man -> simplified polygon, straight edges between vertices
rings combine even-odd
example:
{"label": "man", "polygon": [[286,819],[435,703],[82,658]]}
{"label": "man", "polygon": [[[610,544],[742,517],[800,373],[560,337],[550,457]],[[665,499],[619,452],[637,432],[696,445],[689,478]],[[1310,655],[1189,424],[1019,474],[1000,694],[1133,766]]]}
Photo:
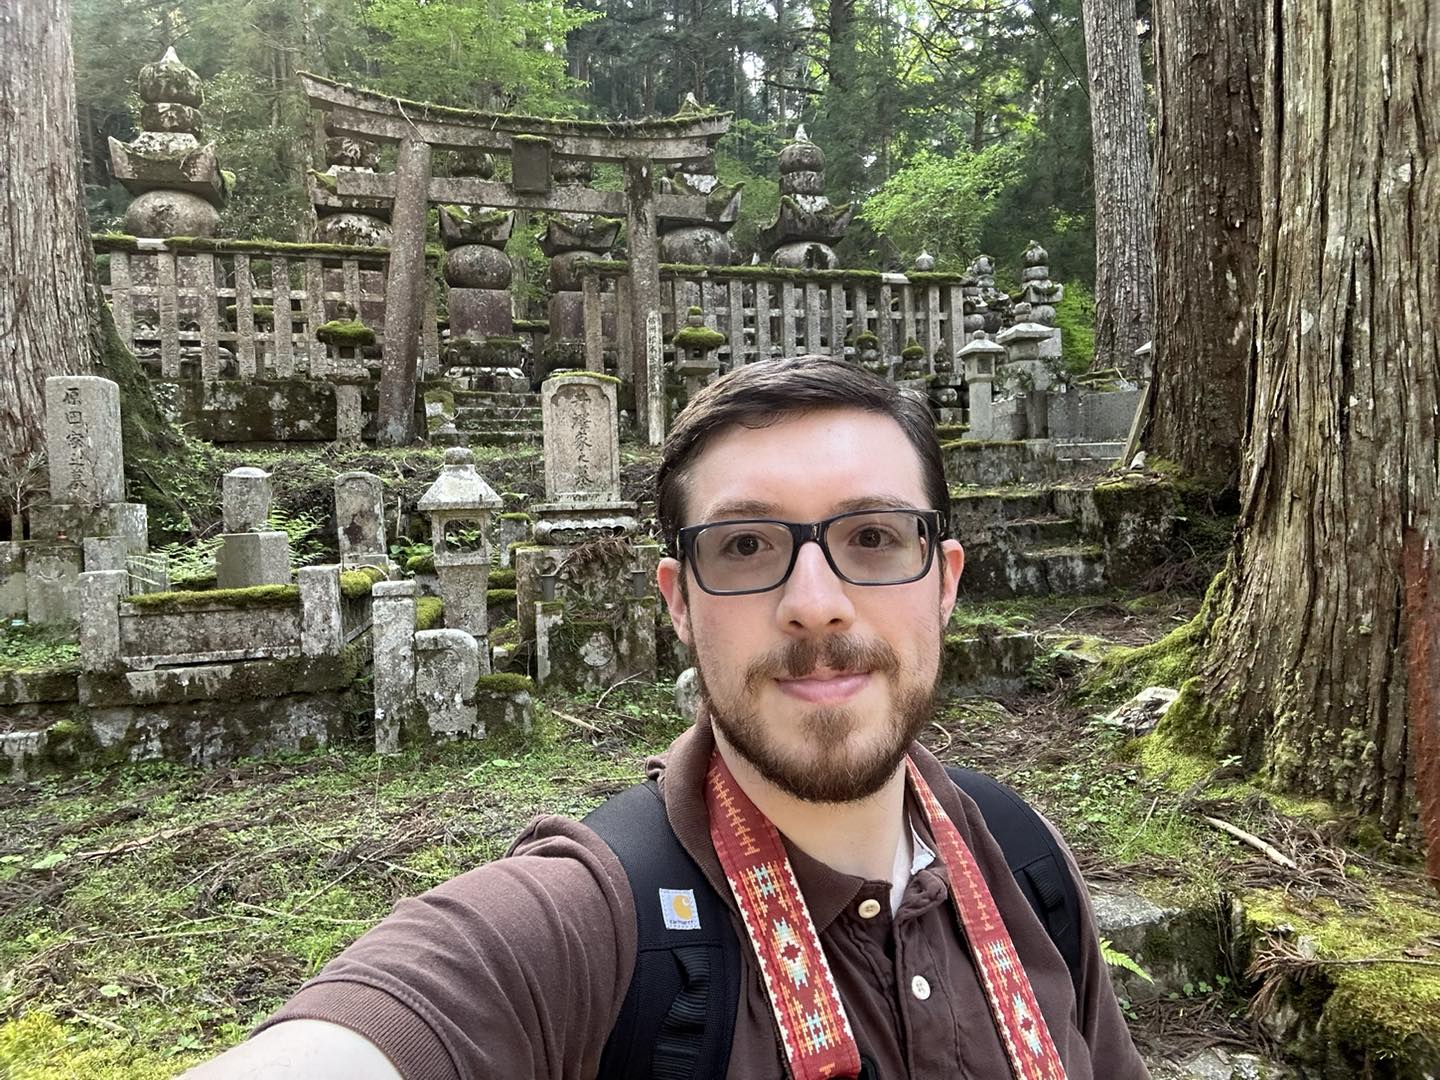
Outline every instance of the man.
{"label": "man", "polygon": [[[1082,892],[1079,966],[1073,974],[1020,890],[979,811],[914,739],[932,717],[943,635],[964,563],[961,544],[944,536],[950,500],[927,406],[851,365],[810,357],[750,364],[705,389],[676,420],[657,478],[657,510],[669,554],[657,576],[675,631],[695,656],[703,697],[700,719],[653,766],[670,828],[725,904],[740,946],[740,984],[726,1075],[737,1078],[834,1076],[1133,1080],[1147,1075],[1122,1021]],[[247,1043],[194,1072],[196,1077],[594,1077],[637,965],[637,908],[658,898],[633,894],[624,866],[589,826],[546,817],[524,832],[509,857],[462,875],[397,909],[310,982]]]}

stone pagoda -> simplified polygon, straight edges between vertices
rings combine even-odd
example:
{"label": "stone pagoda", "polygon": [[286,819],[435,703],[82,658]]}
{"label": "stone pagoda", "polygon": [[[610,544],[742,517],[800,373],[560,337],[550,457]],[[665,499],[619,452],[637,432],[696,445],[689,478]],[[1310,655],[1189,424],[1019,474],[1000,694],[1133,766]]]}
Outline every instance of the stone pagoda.
{"label": "stone pagoda", "polygon": [[[550,281],[552,293],[547,312],[549,327],[548,341],[538,370],[542,373],[568,368],[579,369],[585,366],[583,353],[584,323],[582,281],[577,269],[581,262],[608,259],[624,223],[621,218],[586,214],[558,213],[552,215],[539,244],[543,252],[550,259]],[[589,187],[594,176],[591,162],[578,159],[557,159],[552,168],[557,187]]]}
{"label": "stone pagoda", "polygon": [[124,227],[131,234],[145,237],[213,236],[234,179],[219,168],[214,143],[201,144],[203,91],[199,76],[181,62],[171,46],[160,61],[142,67],[137,84],[143,105],[140,114],[141,133],[128,144],[109,138],[112,174],[135,198],[125,214]]}
{"label": "stone pagoda", "polygon": [[777,220],[760,233],[760,245],[775,266],[799,269],[833,269],[839,265],[833,246],[843,238],[856,209],[853,204],[833,206],[824,192],[824,154],[818,146],[809,140],[802,125],[798,129],[794,141],[782,150],[779,157],[781,199]]}
{"label": "stone pagoda", "polygon": [[[661,194],[704,196],[706,200],[704,216],[659,216],[657,224],[661,262],[695,265],[729,265],[732,257],[731,245],[726,234],[738,220],[743,184],[728,185],[720,183],[713,153],[704,158],[670,166],[658,184]],[[687,115],[700,109],[693,94],[688,94],[678,115]]]}
{"label": "stone pagoda", "polygon": [[1020,301],[1030,304],[1032,321],[1048,326],[1055,326],[1056,307],[1064,298],[1064,286],[1051,281],[1047,251],[1035,241],[1031,241],[1022,255],[1021,288]]}
{"label": "stone pagoda", "polygon": [[307,188],[318,219],[315,238],[320,243],[373,247],[388,247],[391,240],[390,222],[391,200],[379,197],[338,195],[337,179],[343,173],[374,173],[380,155],[377,143],[332,131],[327,118],[325,148],[327,167],[323,172],[312,170],[307,174]]}

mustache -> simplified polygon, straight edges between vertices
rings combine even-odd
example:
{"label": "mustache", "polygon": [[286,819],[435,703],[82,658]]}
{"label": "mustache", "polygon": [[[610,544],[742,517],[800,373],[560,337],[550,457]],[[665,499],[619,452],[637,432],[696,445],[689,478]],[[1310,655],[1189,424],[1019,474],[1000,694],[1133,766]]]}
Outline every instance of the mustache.
{"label": "mustache", "polygon": [[759,657],[747,666],[745,680],[746,690],[753,692],[765,681],[778,678],[796,679],[805,677],[820,667],[841,672],[869,671],[895,675],[900,671],[899,657],[891,646],[883,641],[862,639],[853,635],[843,634],[819,640],[794,640]]}

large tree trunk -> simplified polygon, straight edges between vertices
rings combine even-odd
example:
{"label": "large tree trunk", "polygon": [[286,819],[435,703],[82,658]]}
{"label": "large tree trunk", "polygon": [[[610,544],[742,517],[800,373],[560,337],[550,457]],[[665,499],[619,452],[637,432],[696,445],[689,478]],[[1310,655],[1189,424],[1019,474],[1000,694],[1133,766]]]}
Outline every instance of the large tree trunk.
{"label": "large tree trunk", "polygon": [[1415,783],[1430,826],[1430,867],[1440,884],[1440,746],[1436,745],[1440,671],[1426,627],[1440,626],[1440,469],[1436,412],[1440,410],[1440,163],[1435,144],[1440,118],[1440,5],[1434,0],[1266,0],[1266,45],[1256,371],[1243,476],[1241,528],[1225,585],[1216,598],[1208,658],[1196,687],[1209,707],[1182,709],[1171,730],[1243,752],[1277,786],[1329,798],[1340,806],[1377,817],[1392,834],[1407,827],[1410,783]]}
{"label": "large tree trunk", "polygon": [[1134,372],[1133,352],[1151,338],[1154,288],[1153,253],[1153,182],[1146,127],[1147,117],[1134,0],[1084,0],[1083,9],[1090,91],[1095,190],[1096,252],[1096,301],[1095,368]]}
{"label": "large tree trunk", "polygon": [[1145,445],[1153,456],[1173,461],[1186,472],[1216,487],[1237,488],[1249,387],[1260,224],[1260,110],[1263,91],[1262,44],[1263,0],[1158,0],[1154,7],[1157,99],[1156,287],[1151,426]]}
{"label": "large tree trunk", "polygon": [[[0,466],[6,481],[14,481],[44,448],[44,382],[48,376],[87,371],[100,354],[94,304],[94,267],[82,201],[68,0],[0,0],[0,133]],[[0,536],[14,511],[12,498],[0,501]],[[8,524],[15,538],[22,532],[19,521]]]}

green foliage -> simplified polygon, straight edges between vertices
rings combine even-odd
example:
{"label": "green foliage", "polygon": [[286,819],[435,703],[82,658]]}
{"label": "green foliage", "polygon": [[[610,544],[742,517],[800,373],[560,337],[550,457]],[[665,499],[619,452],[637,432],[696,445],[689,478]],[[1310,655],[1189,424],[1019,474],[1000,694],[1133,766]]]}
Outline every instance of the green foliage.
{"label": "green foliage", "polygon": [[362,24],[373,36],[373,55],[380,74],[373,80],[378,88],[407,97],[449,105],[542,115],[573,115],[577,104],[567,91],[578,84],[568,74],[563,47],[567,35],[596,16],[557,0],[445,0],[419,5],[410,0],[371,0],[362,15]]}
{"label": "green foliage", "polygon": [[1130,956],[1114,947],[1109,939],[1101,939],[1099,945],[1102,957],[1109,966],[1116,967],[1134,974],[1153,984],[1153,977]]}
{"label": "green foliage", "polygon": [[31,671],[75,668],[79,659],[79,646],[72,633],[55,627],[30,625],[6,626],[0,622],[0,671]]}
{"label": "green foliage", "polygon": [[1095,316],[1095,303],[1093,293],[1081,281],[1066,282],[1064,299],[1056,308],[1055,324],[1062,332],[1062,361],[1066,370],[1073,376],[1083,375],[1089,370],[1094,356]]}
{"label": "green foliage", "polygon": [[439,627],[443,619],[443,600],[437,596],[423,596],[416,599],[415,616],[415,627],[416,631],[434,629]]}
{"label": "green foliage", "polygon": [[978,242],[1001,193],[1021,180],[1022,151],[1009,143],[995,143],[976,153],[963,148],[948,156],[923,149],[864,202],[860,215],[878,232],[884,234],[909,263],[923,248],[936,257],[938,266],[960,268],[979,253]]}

